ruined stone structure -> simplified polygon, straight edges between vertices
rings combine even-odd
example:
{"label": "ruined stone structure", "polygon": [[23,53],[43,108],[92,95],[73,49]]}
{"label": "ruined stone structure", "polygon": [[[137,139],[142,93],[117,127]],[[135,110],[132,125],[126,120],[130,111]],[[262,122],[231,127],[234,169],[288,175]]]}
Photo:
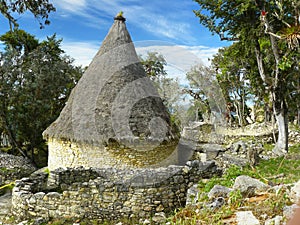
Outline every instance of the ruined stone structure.
{"label": "ruined stone structure", "polygon": [[99,51],[78,83],[72,91],[67,103],[59,117],[43,134],[48,141],[49,150],[48,173],[41,171],[16,182],[13,192],[12,202],[14,215],[21,219],[42,217],[45,219],[70,217],[74,218],[115,219],[123,217],[149,217],[158,212],[172,212],[175,208],[183,206],[186,200],[186,190],[203,177],[211,177],[217,170],[215,164],[210,162],[187,161],[192,152],[188,144],[180,142],[177,128],[171,124],[169,115],[161,99],[146,74],[137,56],[123,17],[119,16],[115,20]]}
{"label": "ruined stone structure", "polygon": [[130,36],[125,26],[125,18],[118,16],[115,20],[101,47],[81,79],[73,90],[66,105],[58,118],[43,134],[48,141],[49,155],[48,168],[52,170],[61,167],[65,168],[82,166],[86,168],[90,167],[107,168],[111,167],[124,168],[158,167],[177,163],[178,157],[175,150],[179,138],[178,129],[171,124],[170,117],[162,101],[150,80],[147,76],[139,60]]}
{"label": "ruined stone structure", "polygon": [[140,218],[149,218],[157,212],[163,212],[167,213],[171,212],[175,209],[185,205],[187,189],[197,182],[201,177],[205,178],[209,178],[217,172],[215,164],[211,162],[201,163],[198,161],[189,162],[187,166],[171,166],[162,168],[146,169],[121,170],[117,169],[86,169],[82,168],[70,169],[57,169],[48,173],[42,171],[38,173],[34,173],[31,177],[22,179],[16,182],[16,186],[13,190],[13,212],[20,220],[30,218],[32,219],[41,217],[46,220],[56,218],[82,218],[112,220],[135,217]]}

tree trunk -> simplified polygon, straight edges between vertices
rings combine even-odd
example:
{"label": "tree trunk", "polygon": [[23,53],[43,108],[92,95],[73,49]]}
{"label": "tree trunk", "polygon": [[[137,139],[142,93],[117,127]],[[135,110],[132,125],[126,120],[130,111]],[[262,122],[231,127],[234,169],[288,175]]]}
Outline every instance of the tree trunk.
{"label": "tree trunk", "polygon": [[1,113],[0,117],[1,115],[2,124],[4,128],[7,133],[9,141],[13,149],[17,149],[20,154],[24,157],[28,159],[27,155],[26,154],[17,143],[17,142],[13,134],[13,133],[9,127],[6,117]]}
{"label": "tree trunk", "polygon": [[278,155],[283,155],[287,153],[288,151],[288,111],[286,103],[284,98],[284,94],[282,89],[278,88],[278,89],[273,92],[275,93],[272,93],[273,101],[273,105],[274,113],[278,127],[278,135],[277,142],[273,150],[274,153]]}
{"label": "tree trunk", "polygon": [[[274,77],[266,76],[264,69],[263,59],[258,41],[256,41],[255,52],[258,65],[259,72],[262,79],[265,83],[270,85],[270,90],[272,97],[273,109],[276,120],[278,127],[278,137],[277,142],[273,150],[274,153],[280,155],[287,153],[288,149],[288,112],[287,105],[285,101],[285,97],[286,85],[287,85],[284,74],[281,73],[279,69],[279,65],[281,57],[278,45],[278,41],[274,35],[270,34],[269,36],[271,44],[271,47],[273,54],[275,60]],[[269,25],[267,20],[265,17],[265,24],[267,25],[268,29],[271,33],[274,33],[273,27]]]}
{"label": "tree trunk", "polygon": [[[288,110],[287,105],[285,100],[286,90],[286,85],[287,85],[284,74],[279,69],[280,57],[277,39],[272,35],[270,35],[271,46],[275,60],[275,76],[273,82],[272,94],[273,106],[274,114],[277,122],[278,128],[278,137],[277,142],[273,150],[274,153],[280,155],[286,154],[288,151]],[[269,26],[272,33],[273,31],[272,26]]]}

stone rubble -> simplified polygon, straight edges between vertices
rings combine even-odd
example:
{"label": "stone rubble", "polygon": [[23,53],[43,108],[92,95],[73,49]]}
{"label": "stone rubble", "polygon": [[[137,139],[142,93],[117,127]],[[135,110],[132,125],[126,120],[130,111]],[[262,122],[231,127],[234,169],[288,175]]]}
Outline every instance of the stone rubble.
{"label": "stone rubble", "polygon": [[281,216],[277,216],[274,218],[266,220],[265,225],[281,225],[281,223],[283,219],[283,217]]}
{"label": "stone rubble", "polygon": [[209,199],[218,198],[216,197],[221,197],[226,198],[224,197],[229,197],[230,192],[234,189],[223,186],[219,185],[215,185],[210,191],[208,194]]}
{"label": "stone rubble", "polygon": [[290,198],[291,198],[293,202],[298,203],[300,203],[300,180],[295,184],[296,185],[292,187],[291,192]]}
{"label": "stone rubble", "polygon": [[[271,186],[267,185],[256,179],[246,176],[242,175],[237,177],[233,186],[230,188],[219,185],[215,185],[210,191],[207,195],[210,200],[210,203],[204,205],[205,208],[209,209],[213,212],[222,206],[230,201],[229,195],[233,192],[240,191],[246,201],[246,199],[257,196],[262,193],[272,193],[277,194],[282,190],[286,191],[288,199],[291,199],[294,204],[285,206],[283,209],[282,215],[278,215],[273,218],[267,218],[267,215],[261,215],[260,219],[265,218],[264,225],[284,225],[283,220],[289,220],[293,217],[295,210],[300,208],[299,203],[299,199],[294,197],[300,195],[299,185],[300,181],[294,184],[286,185],[281,185]],[[251,211],[243,210],[236,212],[236,217],[232,223],[240,225],[257,225],[261,224]],[[202,194],[197,187],[197,185],[193,185],[188,191],[186,205],[195,205],[201,204],[198,197]]]}
{"label": "stone rubble", "polygon": [[237,225],[260,225],[260,224],[259,220],[255,217],[251,211],[239,211],[241,212],[237,212],[236,215]]}
{"label": "stone rubble", "polygon": [[256,196],[254,195],[258,192],[262,192],[267,190],[271,187],[270,186],[265,184],[262,182],[258,180],[248,176],[243,175],[236,178],[233,187],[234,190],[239,190],[243,196],[249,197]]}
{"label": "stone rubble", "polygon": [[3,152],[0,151],[0,168],[13,169],[18,168],[27,170],[31,170],[33,171],[37,169],[32,165],[30,161],[21,156],[16,156]]}

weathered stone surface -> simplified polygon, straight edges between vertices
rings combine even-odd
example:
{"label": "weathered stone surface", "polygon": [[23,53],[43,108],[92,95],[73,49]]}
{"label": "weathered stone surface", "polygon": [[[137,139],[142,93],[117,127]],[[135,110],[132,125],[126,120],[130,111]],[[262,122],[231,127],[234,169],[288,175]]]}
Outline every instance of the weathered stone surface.
{"label": "weathered stone surface", "polygon": [[247,145],[244,141],[240,140],[240,141],[233,143],[230,148],[232,152],[236,153],[245,154],[247,150]]}
{"label": "weathered stone surface", "polygon": [[202,162],[214,160],[220,155],[220,153],[224,152],[224,148],[220,145],[216,144],[212,144],[208,143],[206,144],[202,144],[196,147],[195,152],[196,150],[196,157],[198,157]]}
{"label": "weathered stone surface", "polygon": [[233,186],[233,189],[236,190],[240,190],[240,192],[244,195],[249,197],[254,195],[256,192],[265,191],[269,188],[269,185],[267,185],[260,181],[256,179],[252,178],[248,176],[243,175],[238,177],[237,177]]}
{"label": "weathered stone surface", "polygon": [[290,206],[285,206],[283,209],[283,216],[289,220],[294,216],[295,212],[298,208],[299,211],[300,207],[300,206],[296,204],[294,204]]}
{"label": "weathered stone surface", "polygon": [[184,127],[183,131],[182,132],[182,137],[186,139],[202,143],[206,143],[211,142],[212,138],[213,125],[209,123],[203,122],[194,122],[188,127]]}
{"label": "weathered stone surface", "polygon": [[208,208],[212,210],[215,210],[221,207],[225,204],[225,199],[222,197],[218,197],[214,199],[212,203],[211,201],[211,203],[207,205]]}
{"label": "weathered stone surface", "polygon": [[166,221],[166,217],[165,213],[161,212],[159,213],[155,213],[154,218],[153,216],[152,221],[156,223],[157,224],[164,224]]}
{"label": "weathered stone surface", "polygon": [[[155,213],[170,212],[186,203],[186,193],[191,184],[196,183],[202,178],[210,178],[218,171],[214,162],[209,162],[203,163],[196,161],[188,162],[186,166],[173,166],[149,169],[134,169],[128,170],[96,168],[85,169],[81,167],[80,168],[58,169],[50,172],[49,176],[39,175],[35,174],[34,177],[25,178],[17,182],[13,190],[13,214],[21,219],[32,219],[40,217],[46,220],[50,217],[57,218],[67,217],[82,218],[93,218],[118,219],[131,216],[140,217],[149,217],[155,215]],[[47,185],[50,178],[51,190]],[[183,170],[187,168],[188,173]]]}
{"label": "weathered stone surface", "polygon": [[[32,165],[30,161],[21,156],[16,156],[5,153],[0,151],[0,186],[6,184],[8,184],[12,182],[17,179],[19,179],[25,176],[29,176],[32,172],[36,170],[36,168]],[[0,195],[5,193],[6,189],[1,189],[0,191]]]}
{"label": "weathered stone surface", "polygon": [[232,189],[224,186],[219,185],[215,185],[210,191],[208,194],[208,197],[211,199],[219,197],[224,197],[224,198],[228,197],[229,193],[233,190]]}
{"label": "weathered stone surface", "polygon": [[239,211],[241,212],[236,212],[237,224],[238,225],[260,225],[260,224],[259,220],[255,217],[251,211]]}
{"label": "weathered stone surface", "polygon": [[1,218],[7,216],[10,212],[12,206],[11,197],[11,193],[6,193],[5,195],[1,196],[0,197],[0,220],[1,222]]}
{"label": "weathered stone surface", "polygon": [[297,204],[300,204],[300,179],[291,189],[290,197],[293,202]]}
{"label": "weathered stone surface", "polygon": [[187,190],[186,206],[187,205],[193,205],[197,203],[199,198],[199,193],[198,184],[196,184],[194,185]]}
{"label": "weathered stone surface", "polygon": [[283,223],[281,223],[283,219],[283,217],[281,216],[277,216],[274,218],[266,220],[265,225],[280,225]]}

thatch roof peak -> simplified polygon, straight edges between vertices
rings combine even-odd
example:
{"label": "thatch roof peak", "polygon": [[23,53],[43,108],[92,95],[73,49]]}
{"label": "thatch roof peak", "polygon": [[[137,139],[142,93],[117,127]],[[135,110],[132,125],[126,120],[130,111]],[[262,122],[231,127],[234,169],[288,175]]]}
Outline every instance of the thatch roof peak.
{"label": "thatch roof peak", "polygon": [[116,16],[115,18],[114,16],[114,20],[119,20],[123,22],[127,21],[125,20],[127,19],[123,17],[123,11],[120,11]]}
{"label": "thatch roof peak", "polygon": [[125,23],[125,19],[122,15],[118,15],[109,31],[98,52],[76,86],[72,91],[67,103],[57,120],[46,129],[43,134],[46,139],[52,138],[57,139],[74,141],[80,143],[89,143],[95,145],[106,145],[111,139],[115,140],[150,137],[152,138],[149,128],[149,123],[156,117],[162,118],[166,123],[167,128],[158,128],[158,133],[165,133],[165,140],[172,140],[177,138],[176,129],[171,125],[169,115],[166,109],[140,63],[133,44]]}

